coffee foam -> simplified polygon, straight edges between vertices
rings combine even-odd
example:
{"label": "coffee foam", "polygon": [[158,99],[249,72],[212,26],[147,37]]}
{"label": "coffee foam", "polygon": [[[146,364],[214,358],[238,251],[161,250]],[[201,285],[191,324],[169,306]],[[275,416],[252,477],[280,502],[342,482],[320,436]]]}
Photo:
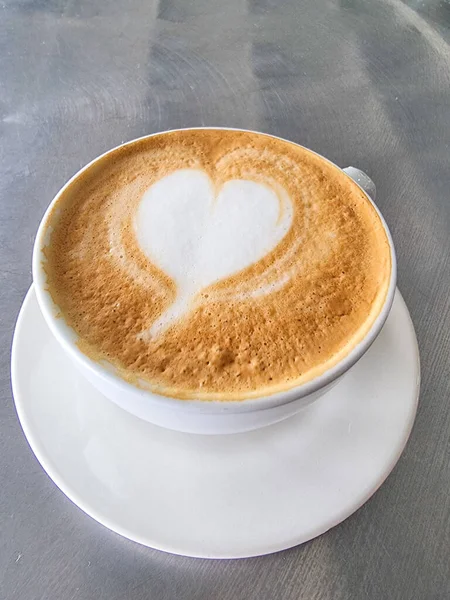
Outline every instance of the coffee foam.
{"label": "coffee foam", "polygon": [[387,293],[391,264],[389,245],[378,215],[359,188],[336,167],[301,147],[259,134],[232,131],[192,130],[154,136],[112,152],[74,182],[59,200],[49,221],[52,232],[45,253],[49,290],[66,319],[79,335],[79,347],[91,357],[111,362],[123,377],[162,393],[182,398],[240,399],[275,392],[305,382],[333,365],[362,339],[376,317]]}

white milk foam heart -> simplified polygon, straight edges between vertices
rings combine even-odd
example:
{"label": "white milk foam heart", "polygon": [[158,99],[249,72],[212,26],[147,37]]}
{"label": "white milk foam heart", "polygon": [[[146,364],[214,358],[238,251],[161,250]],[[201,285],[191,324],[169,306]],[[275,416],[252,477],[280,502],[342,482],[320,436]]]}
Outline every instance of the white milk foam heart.
{"label": "white milk foam heart", "polygon": [[177,287],[177,296],[175,301],[152,326],[148,333],[151,337],[155,336],[190,309],[192,301],[199,292],[211,284],[238,272],[263,258],[278,244],[290,228],[293,214],[292,204],[284,190],[275,192],[271,187],[249,180],[229,180],[216,193],[212,182],[206,173],[197,169],[183,169],[166,176],[151,186],[144,194],[135,216],[134,224],[137,241],[149,260],[174,280]]}

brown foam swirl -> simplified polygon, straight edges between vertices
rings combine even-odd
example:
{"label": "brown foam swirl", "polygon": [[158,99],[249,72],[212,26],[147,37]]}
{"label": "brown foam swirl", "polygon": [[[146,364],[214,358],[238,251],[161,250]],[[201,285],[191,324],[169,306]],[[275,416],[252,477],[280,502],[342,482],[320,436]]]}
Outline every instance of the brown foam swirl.
{"label": "brown foam swirl", "polygon": [[[110,361],[124,378],[162,393],[181,398],[243,399],[289,388],[310,379],[333,365],[361,340],[374,321],[386,296],[391,267],[389,244],[377,213],[356,185],[336,167],[303,148],[261,134],[215,130],[191,130],[158,135],[115,150],[77,180],[64,192],[48,222],[53,228],[46,254],[46,269],[50,292],[68,323],[79,335],[79,347],[94,359]],[[132,221],[145,192],[162,178],[181,169],[197,169],[207,174],[217,191],[230,180],[248,180],[265,185],[276,193],[280,202],[280,220],[286,210],[292,210],[291,225],[279,242],[260,260],[198,291],[187,312],[154,337],[142,335],[173,305],[179,292],[176,282],[150,260],[137,241]]]}

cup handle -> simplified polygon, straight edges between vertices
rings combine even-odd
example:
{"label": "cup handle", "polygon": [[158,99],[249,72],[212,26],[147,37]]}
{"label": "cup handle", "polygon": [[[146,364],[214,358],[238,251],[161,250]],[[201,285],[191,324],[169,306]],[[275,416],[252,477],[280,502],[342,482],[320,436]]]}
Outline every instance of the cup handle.
{"label": "cup handle", "polygon": [[359,169],[350,166],[343,169],[343,171],[357,183],[366,193],[370,198],[374,201],[376,197],[376,187],[374,183],[368,175]]}

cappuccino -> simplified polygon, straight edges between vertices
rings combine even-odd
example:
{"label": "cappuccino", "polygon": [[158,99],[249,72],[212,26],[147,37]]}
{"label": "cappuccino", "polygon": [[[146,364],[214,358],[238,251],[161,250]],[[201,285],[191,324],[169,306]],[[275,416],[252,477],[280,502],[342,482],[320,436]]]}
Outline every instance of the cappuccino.
{"label": "cappuccino", "polygon": [[181,399],[243,400],[286,390],[316,377],[339,362],[363,339],[379,314],[387,293],[392,265],[389,242],[381,220],[363,192],[345,173],[318,155],[292,143],[258,133],[227,130],[199,129],[163,133],[133,142],[104,155],[80,175],[61,193],[47,222],[49,240],[44,252],[48,290],[68,325],[77,333],[80,350],[95,360],[108,362],[122,378],[152,391]]}

